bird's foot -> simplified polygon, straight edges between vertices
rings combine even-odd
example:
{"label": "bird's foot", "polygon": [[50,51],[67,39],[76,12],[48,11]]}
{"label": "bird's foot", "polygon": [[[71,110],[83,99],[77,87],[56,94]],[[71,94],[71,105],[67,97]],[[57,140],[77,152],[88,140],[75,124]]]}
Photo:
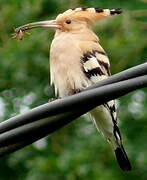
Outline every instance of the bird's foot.
{"label": "bird's foot", "polygon": [[59,97],[55,98],[51,98],[47,101],[49,102],[52,102],[56,100],[61,99],[62,98]]}
{"label": "bird's foot", "polygon": [[81,92],[81,90],[79,89],[73,89],[72,92],[72,94],[76,94]]}

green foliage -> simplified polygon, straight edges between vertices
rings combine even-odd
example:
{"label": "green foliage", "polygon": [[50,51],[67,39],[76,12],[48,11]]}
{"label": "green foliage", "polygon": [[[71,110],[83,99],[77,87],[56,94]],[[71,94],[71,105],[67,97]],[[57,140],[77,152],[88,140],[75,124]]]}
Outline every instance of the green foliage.
{"label": "green foliage", "polygon": [[[48,85],[49,79],[48,51],[53,35],[53,31],[45,29],[41,30],[32,30],[30,36],[26,35],[23,41],[18,41],[10,37],[13,32],[13,28],[30,22],[55,18],[57,14],[73,6],[102,7],[110,8],[119,7],[123,8],[124,12],[122,15],[106,19],[98,22],[94,27],[95,32],[100,36],[101,43],[104,48],[110,57],[112,68],[112,72],[115,73],[146,61],[147,44],[146,31],[147,24],[146,20],[147,10],[147,0],[122,0],[100,1],[94,0],[89,1],[87,0],[59,0],[61,1],[53,0],[0,0],[0,8],[1,12],[0,21],[0,106],[0,120],[2,121],[19,113],[23,112],[40,104],[47,102],[49,98],[53,96],[53,89]],[[146,88],[132,93],[118,100],[118,114],[120,121],[120,126],[123,136],[125,146],[133,165],[133,171],[129,173],[122,172],[118,167],[109,146],[102,137],[98,134],[91,121],[81,118],[48,137],[37,142],[0,160],[0,179],[5,180],[9,180],[13,179],[18,180],[56,180],[60,179],[71,180],[108,180],[138,179],[142,180],[147,179],[147,142],[147,125],[146,121],[147,113],[146,109],[147,105],[147,101]]]}

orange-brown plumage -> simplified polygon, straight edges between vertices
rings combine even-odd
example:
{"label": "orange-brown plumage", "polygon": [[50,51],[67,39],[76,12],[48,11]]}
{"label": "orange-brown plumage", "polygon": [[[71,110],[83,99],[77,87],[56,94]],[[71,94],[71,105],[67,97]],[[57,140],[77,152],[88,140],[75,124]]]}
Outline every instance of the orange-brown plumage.
{"label": "orange-brown plumage", "polygon": [[[108,57],[104,50],[99,43],[99,39],[96,34],[92,31],[91,26],[91,22],[104,18],[111,15],[120,14],[122,9],[107,9],[85,8],[76,8],[74,9],[70,9],[61,14],[58,15],[55,20],[48,21],[44,21],[35,23],[28,24],[16,29],[16,32],[19,36],[19,32],[23,33],[26,30],[38,27],[54,28],[56,32],[50,48],[50,65],[51,83],[54,84],[55,89],[55,93],[59,95],[62,98],[73,94],[81,91],[87,87],[97,82],[107,78],[110,74],[110,65]],[[106,104],[99,106],[90,112],[91,118],[93,119],[96,126],[105,137],[111,144],[114,151],[116,155],[117,160],[120,166],[124,170],[131,170],[131,166],[127,156],[122,145],[121,136],[117,124],[116,114],[114,101],[104,103]]]}

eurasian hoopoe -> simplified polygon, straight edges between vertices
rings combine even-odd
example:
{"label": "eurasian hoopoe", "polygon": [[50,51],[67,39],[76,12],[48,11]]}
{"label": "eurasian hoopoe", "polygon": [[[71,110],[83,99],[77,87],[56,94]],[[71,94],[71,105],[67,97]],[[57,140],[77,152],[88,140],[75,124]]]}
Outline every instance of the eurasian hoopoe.
{"label": "eurasian hoopoe", "polygon": [[[99,39],[94,32],[90,29],[90,23],[108,16],[122,13],[121,9],[107,9],[85,8],[77,8],[73,9],[70,9],[61,14],[58,15],[55,20],[32,23],[22,26],[16,29],[16,36],[22,40],[23,34],[26,30],[39,27],[54,28],[56,31],[55,36],[52,42],[50,50],[50,66],[51,84],[54,84],[55,89],[55,93],[59,95],[62,98],[66,96],[72,95],[79,92],[83,90],[89,86],[110,76],[110,65],[108,57],[106,53],[99,43]],[[97,128],[106,138],[110,143],[115,153],[117,161],[122,169],[127,171],[131,170],[131,165],[129,161],[126,153],[123,147],[120,132],[118,127],[117,122],[115,107],[114,101],[110,101],[94,109],[90,113],[91,117],[94,121]]]}

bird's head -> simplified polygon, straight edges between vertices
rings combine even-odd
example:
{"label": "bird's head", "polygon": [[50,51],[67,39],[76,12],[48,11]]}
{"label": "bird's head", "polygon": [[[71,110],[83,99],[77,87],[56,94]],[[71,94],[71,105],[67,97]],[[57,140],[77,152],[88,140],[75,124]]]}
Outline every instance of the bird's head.
{"label": "bird's head", "polygon": [[83,28],[87,27],[90,23],[95,21],[106,17],[112,15],[116,14],[120,14],[122,11],[122,10],[118,8],[116,9],[106,9],[88,8],[76,8],[74,9],[70,9],[61,14],[58,15],[55,21],[56,21],[58,25],[59,23],[59,27],[57,27],[63,31],[81,30]]}
{"label": "bird's head", "polygon": [[18,28],[15,29],[15,32],[18,33],[23,32],[29,29],[41,27],[46,28],[53,28],[57,30],[57,29],[61,31],[73,31],[80,30],[83,28],[87,27],[90,23],[91,22],[104,18],[111,15],[119,14],[123,11],[119,8],[115,9],[106,9],[88,8],[76,8],[74,9],[70,9],[61,14],[58,15],[55,20],[43,21],[27,24]]}

